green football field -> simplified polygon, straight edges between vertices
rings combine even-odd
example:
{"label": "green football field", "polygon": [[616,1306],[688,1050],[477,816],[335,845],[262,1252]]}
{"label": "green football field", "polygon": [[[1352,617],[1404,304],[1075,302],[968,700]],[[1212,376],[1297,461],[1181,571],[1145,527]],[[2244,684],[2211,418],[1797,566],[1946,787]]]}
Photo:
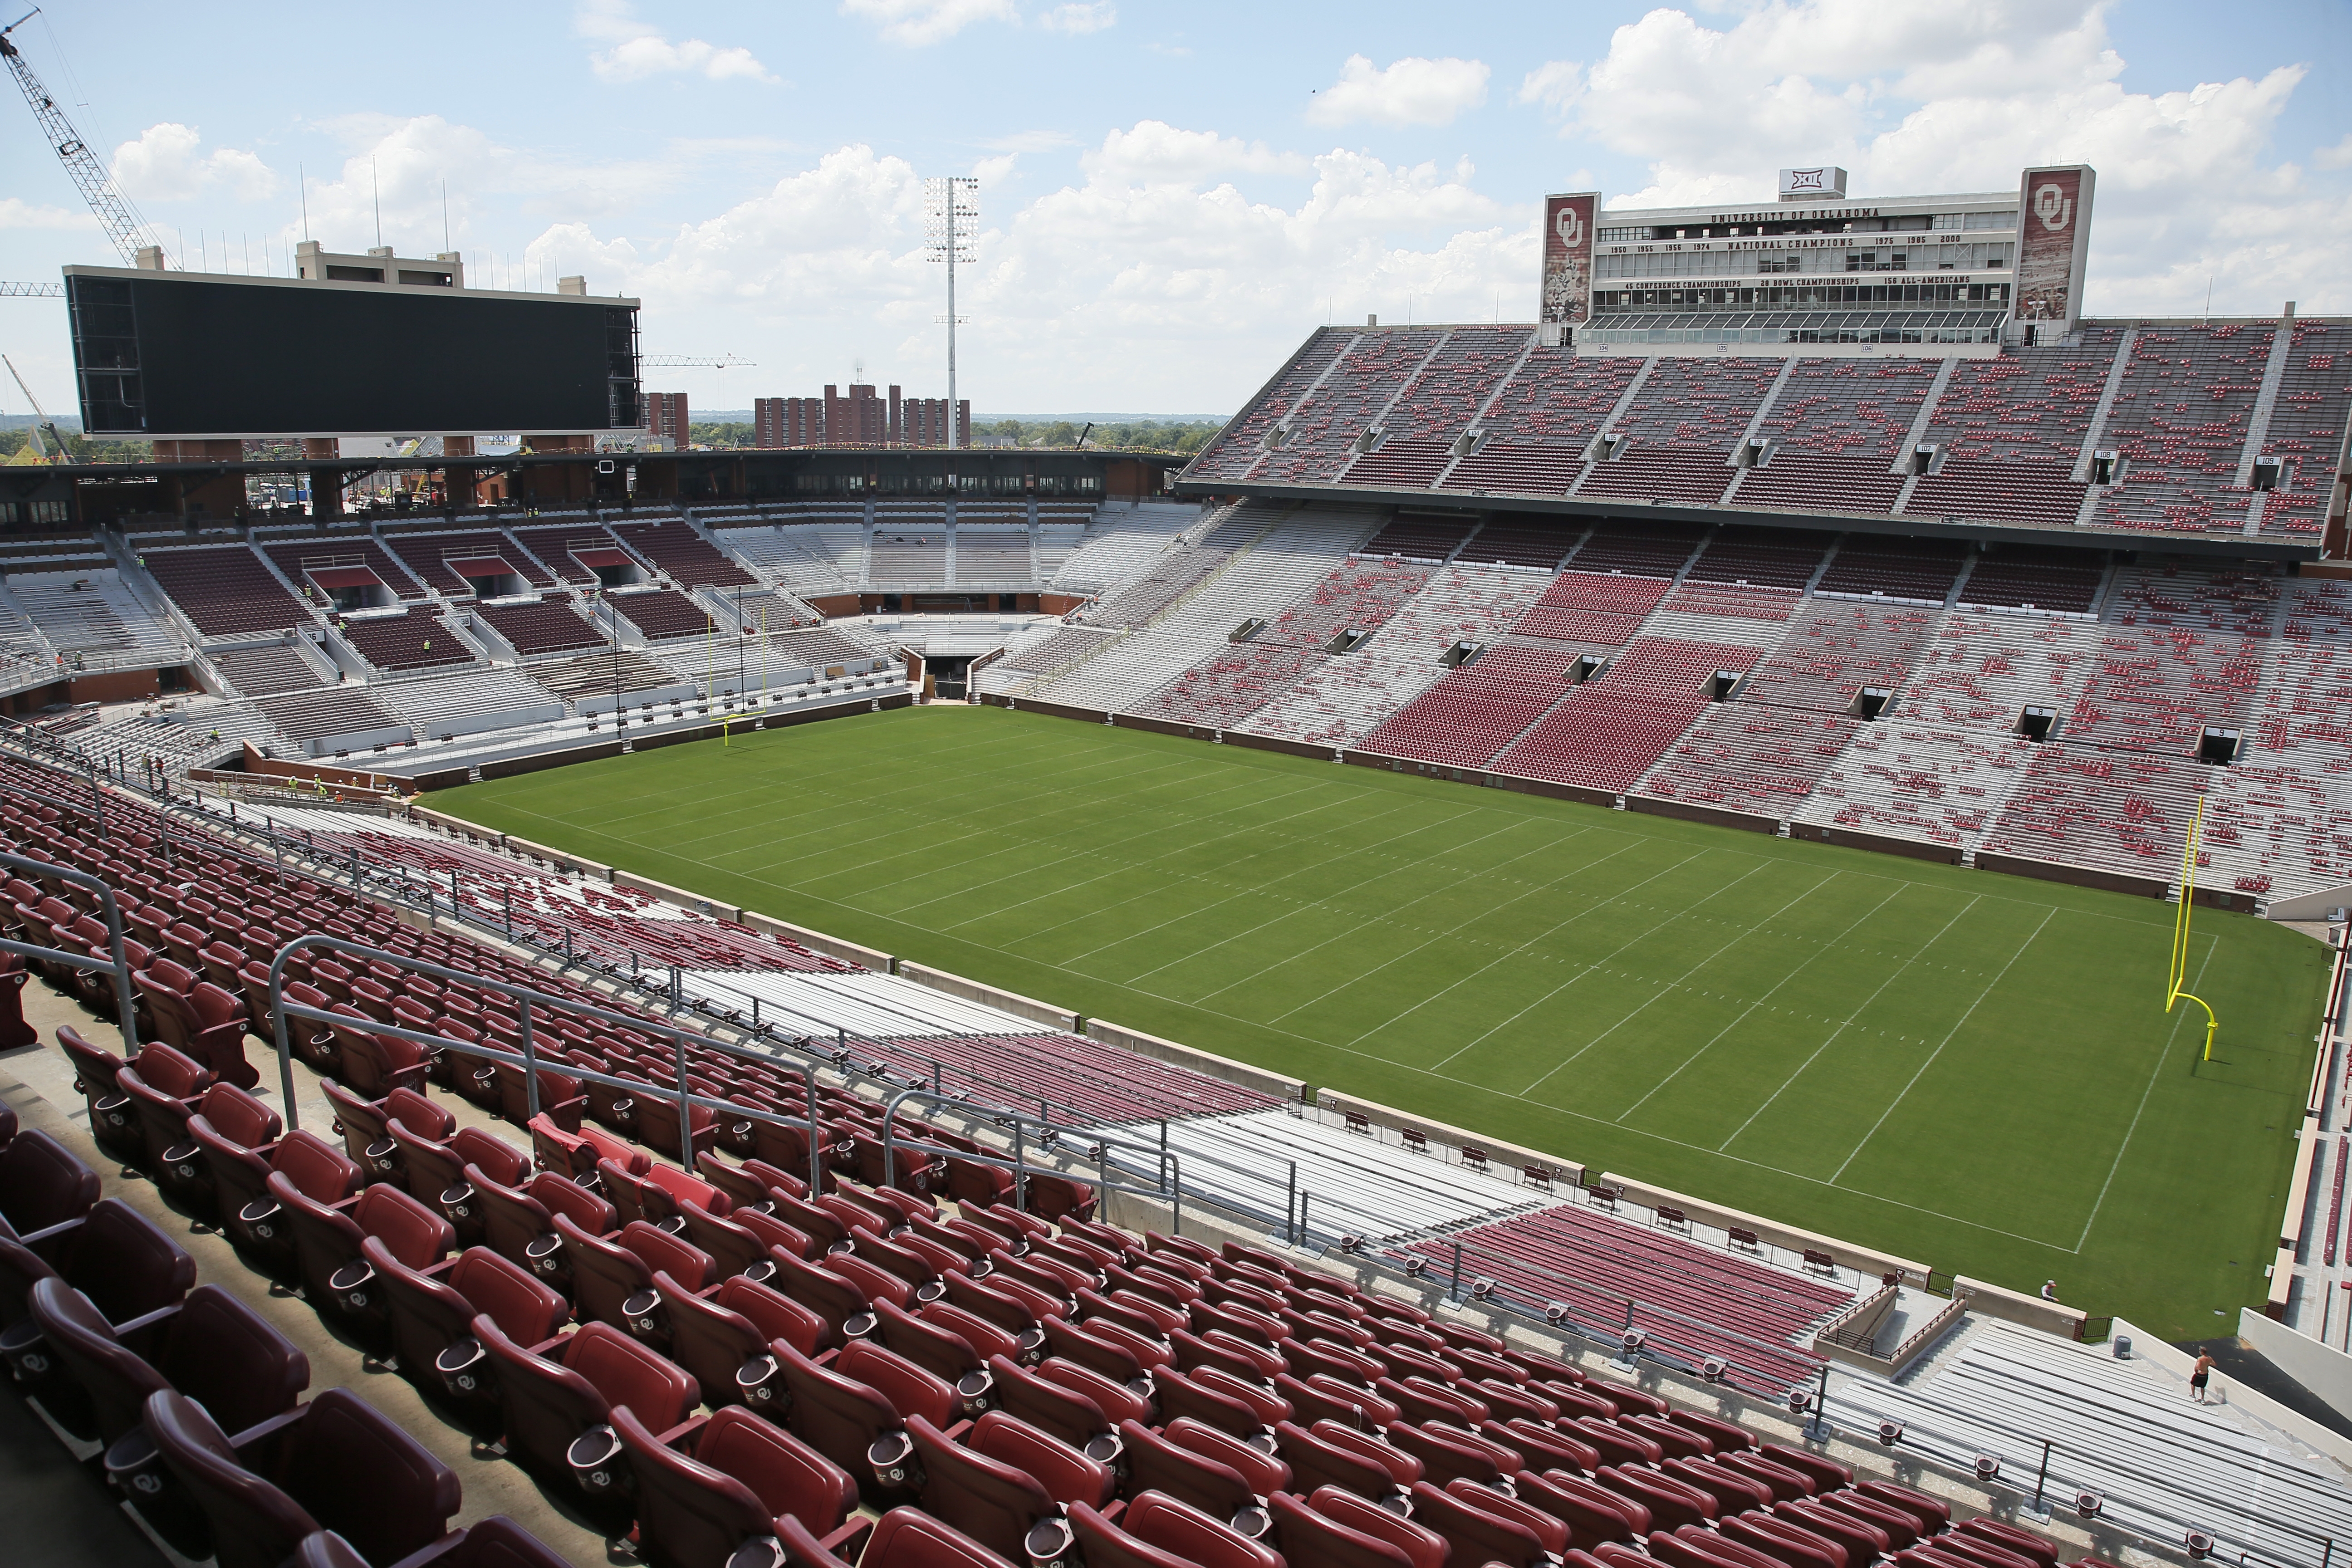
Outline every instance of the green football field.
{"label": "green football field", "polygon": [[2054,1276],[2063,1299],[2174,1339],[2210,1336],[2264,1295],[2322,1008],[2326,952],[2305,935],[2243,916],[2199,910],[2188,972],[2223,1024],[2213,1062],[2201,1062],[2202,1013],[2161,1007],[2174,908],[2154,900],[996,709],[941,705],[688,744],[440,793],[432,803],[486,825],[1066,1006],[1583,1163],[2025,1290]]}

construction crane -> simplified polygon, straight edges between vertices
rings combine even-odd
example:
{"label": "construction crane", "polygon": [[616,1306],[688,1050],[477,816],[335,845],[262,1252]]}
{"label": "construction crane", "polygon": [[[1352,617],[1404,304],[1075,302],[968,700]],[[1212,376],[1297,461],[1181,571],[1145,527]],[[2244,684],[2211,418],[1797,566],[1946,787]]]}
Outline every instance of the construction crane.
{"label": "construction crane", "polygon": [[61,282],[45,282],[0,281],[0,298],[64,298],[65,291]]}
{"label": "construction crane", "polygon": [[138,251],[149,242],[143,226],[116,186],[102,162],[91,152],[8,36],[39,13],[37,7],[0,31],[0,53],[40,123],[47,140],[127,266],[137,266]]}
{"label": "construction crane", "polygon": [[641,355],[640,363],[642,369],[717,368],[752,367],[756,362],[743,361],[731,355],[723,355],[714,359],[689,355]]}
{"label": "construction crane", "polygon": [[0,355],[0,364],[4,364],[34,411],[37,422],[32,438],[37,450],[41,445],[41,437],[44,433],[55,450],[54,457],[43,452],[45,460],[58,462],[70,461],[70,450],[55,423],[47,416],[5,355]]}

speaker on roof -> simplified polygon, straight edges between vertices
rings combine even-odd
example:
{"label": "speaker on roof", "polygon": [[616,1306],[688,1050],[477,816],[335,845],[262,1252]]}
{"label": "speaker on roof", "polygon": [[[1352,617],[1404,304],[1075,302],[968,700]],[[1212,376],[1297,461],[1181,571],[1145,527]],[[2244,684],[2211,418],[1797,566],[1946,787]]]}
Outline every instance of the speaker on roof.
{"label": "speaker on roof", "polygon": [[1886,689],[1864,687],[1860,689],[1853,705],[1853,712],[1865,721],[1874,721],[1880,717],[1891,699],[1891,691]]}
{"label": "speaker on roof", "polygon": [[2238,730],[2209,727],[2202,731],[2198,755],[2200,762],[2212,765],[2228,765],[2235,761],[2240,746],[2241,733]]}
{"label": "speaker on roof", "polygon": [[2039,742],[2049,740],[2055,727],[2056,718],[2054,710],[2045,708],[2029,706],[2022,709],[2017,729],[2029,741]]}

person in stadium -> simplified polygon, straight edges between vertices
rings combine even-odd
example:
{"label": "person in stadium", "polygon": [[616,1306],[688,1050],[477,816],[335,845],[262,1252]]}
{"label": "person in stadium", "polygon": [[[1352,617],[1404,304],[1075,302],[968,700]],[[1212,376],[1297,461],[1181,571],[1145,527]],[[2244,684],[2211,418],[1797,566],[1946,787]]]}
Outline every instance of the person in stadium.
{"label": "person in stadium", "polygon": [[2215,1363],[2215,1359],[2210,1353],[2200,1353],[2194,1365],[2189,1382],[2192,1400],[2200,1404],[2208,1403],[2207,1393],[2211,1370]]}
{"label": "person in stadium", "polygon": [[2041,1290],[2041,1296],[2043,1300],[2053,1303],[2057,1302],[2058,1299],[2054,1279],[2046,1279]]}

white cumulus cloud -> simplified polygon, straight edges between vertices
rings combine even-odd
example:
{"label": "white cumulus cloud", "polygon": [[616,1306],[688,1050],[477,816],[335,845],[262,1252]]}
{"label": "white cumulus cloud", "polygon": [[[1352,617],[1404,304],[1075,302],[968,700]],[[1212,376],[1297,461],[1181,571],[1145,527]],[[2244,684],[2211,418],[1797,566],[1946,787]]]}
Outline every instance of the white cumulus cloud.
{"label": "white cumulus cloud", "polygon": [[1087,4],[1074,1],[1042,12],[1036,21],[1045,30],[1076,36],[1095,33],[1114,26],[1118,20],[1116,8],[1110,0],[1087,0]]}
{"label": "white cumulus cloud", "polygon": [[1363,122],[1392,126],[1446,124],[1465,110],[1483,105],[1491,71],[1484,62],[1450,57],[1438,59],[1410,56],[1381,68],[1359,53],[1344,61],[1338,82],[1318,94],[1307,112],[1310,121],[1330,127]]}
{"label": "white cumulus cloud", "polygon": [[637,18],[625,0],[587,0],[575,14],[574,27],[581,36],[611,46],[590,56],[591,69],[604,81],[623,82],[666,75],[698,75],[713,80],[743,79],[772,82],[775,79],[747,47],[717,46],[697,37],[675,42],[657,28]]}
{"label": "white cumulus cloud", "polygon": [[189,198],[217,188],[240,200],[258,200],[269,196],[278,188],[278,176],[257,155],[248,151],[223,147],[205,153],[198,128],[167,121],[149,127],[137,140],[121,144],[114,152],[110,172],[124,193],[134,200],[174,201]]}
{"label": "white cumulus cloud", "polygon": [[843,0],[841,13],[880,24],[880,37],[888,43],[917,47],[939,43],[980,21],[995,21],[1017,24],[1020,18],[1013,0]]}
{"label": "white cumulus cloud", "polygon": [[1081,155],[1080,164],[1091,177],[1138,185],[1197,184],[1212,175],[1234,172],[1302,174],[1311,171],[1311,162],[1302,155],[1273,152],[1264,142],[1253,143],[1211,132],[1181,130],[1157,120],[1146,120],[1128,130],[1113,129],[1105,137],[1102,145]]}

